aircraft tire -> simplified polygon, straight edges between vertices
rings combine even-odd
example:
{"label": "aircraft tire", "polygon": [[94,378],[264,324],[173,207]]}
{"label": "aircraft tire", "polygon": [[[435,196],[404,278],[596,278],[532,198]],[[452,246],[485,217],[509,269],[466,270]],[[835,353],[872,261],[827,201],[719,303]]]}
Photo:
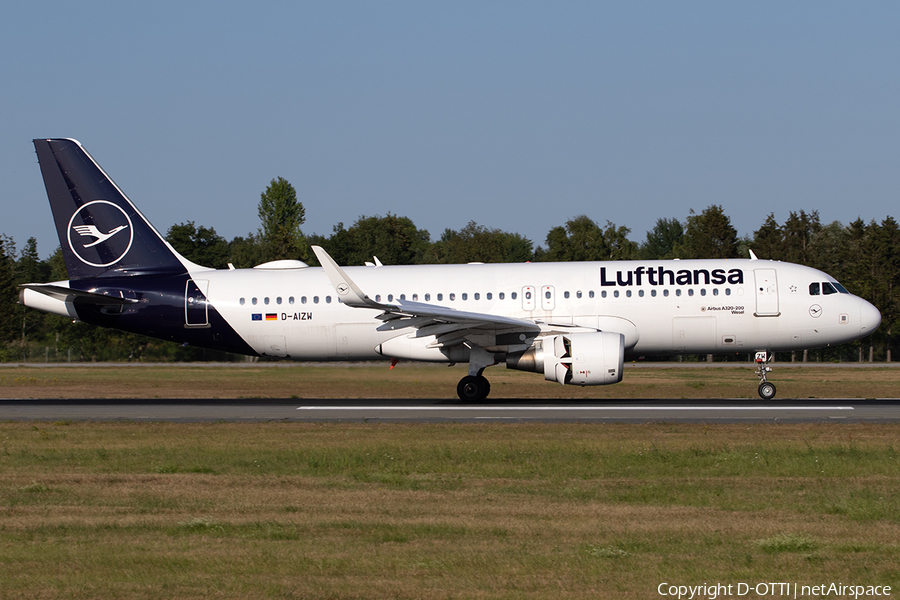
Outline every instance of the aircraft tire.
{"label": "aircraft tire", "polygon": [[775,385],[769,382],[765,382],[760,384],[758,391],[760,397],[766,400],[770,400],[774,398],[776,394],[776,389]]}
{"label": "aircraft tire", "polygon": [[480,401],[485,399],[488,395],[490,391],[490,385],[486,378],[482,376],[465,376],[459,382],[457,388],[458,397],[464,401]]}

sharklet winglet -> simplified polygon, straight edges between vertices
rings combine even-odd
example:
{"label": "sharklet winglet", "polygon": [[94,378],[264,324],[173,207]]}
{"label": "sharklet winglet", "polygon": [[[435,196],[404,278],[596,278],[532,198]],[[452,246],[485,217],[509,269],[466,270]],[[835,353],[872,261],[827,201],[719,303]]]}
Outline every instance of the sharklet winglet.
{"label": "sharklet winglet", "polygon": [[313,245],[312,249],[318,259],[341,301],[348,306],[356,308],[371,308],[391,312],[398,310],[397,306],[379,303],[371,300],[343,270],[322,247]]}

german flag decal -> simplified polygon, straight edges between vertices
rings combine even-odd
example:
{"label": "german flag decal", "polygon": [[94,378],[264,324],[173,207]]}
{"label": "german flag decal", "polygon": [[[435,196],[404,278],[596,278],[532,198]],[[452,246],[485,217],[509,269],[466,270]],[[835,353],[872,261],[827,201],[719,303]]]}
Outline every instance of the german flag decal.
{"label": "german flag decal", "polygon": [[277,321],[278,317],[277,313],[266,313],[265,320],[268,321]]}

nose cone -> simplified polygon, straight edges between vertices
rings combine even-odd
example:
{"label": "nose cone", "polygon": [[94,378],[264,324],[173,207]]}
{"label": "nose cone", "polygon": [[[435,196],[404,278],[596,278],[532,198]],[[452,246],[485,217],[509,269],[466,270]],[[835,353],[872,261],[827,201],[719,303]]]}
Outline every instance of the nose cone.
{"label": "nose cone", "polygon": [[860,322],[861,328],[860,333],[864,336],[873,333],[879,326],[881,322],[881,313],[876,307],[867,301],[863,300],[860,300]]}

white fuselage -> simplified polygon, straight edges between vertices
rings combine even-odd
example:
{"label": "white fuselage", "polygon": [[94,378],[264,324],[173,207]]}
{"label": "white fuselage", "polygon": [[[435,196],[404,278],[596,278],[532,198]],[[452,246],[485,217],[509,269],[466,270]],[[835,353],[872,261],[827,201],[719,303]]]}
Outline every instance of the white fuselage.
{"label": "white fuselage", "polygon": [[[407,299],[461,310],[530,320],[545,328],[574,326],[623,333],[629,355],[778,351],[820,347],[852,341],[874,331],[881,316],[871,304],[847,292],[822,292],[841,289],[829,275],[808,267],[768,260],[723,260],[643,261],[354,267],[344,270],[371,299],[386,303]],[[379,345],[402,334],[392,330],[379,331],[378,309],[352,308],[339,301],[335,289],[321,267],[276,270],[258,269],[199,271],[190,274],[215,308],[253,349],[260,354],[306,360],[363,360],[380,358]]]}

